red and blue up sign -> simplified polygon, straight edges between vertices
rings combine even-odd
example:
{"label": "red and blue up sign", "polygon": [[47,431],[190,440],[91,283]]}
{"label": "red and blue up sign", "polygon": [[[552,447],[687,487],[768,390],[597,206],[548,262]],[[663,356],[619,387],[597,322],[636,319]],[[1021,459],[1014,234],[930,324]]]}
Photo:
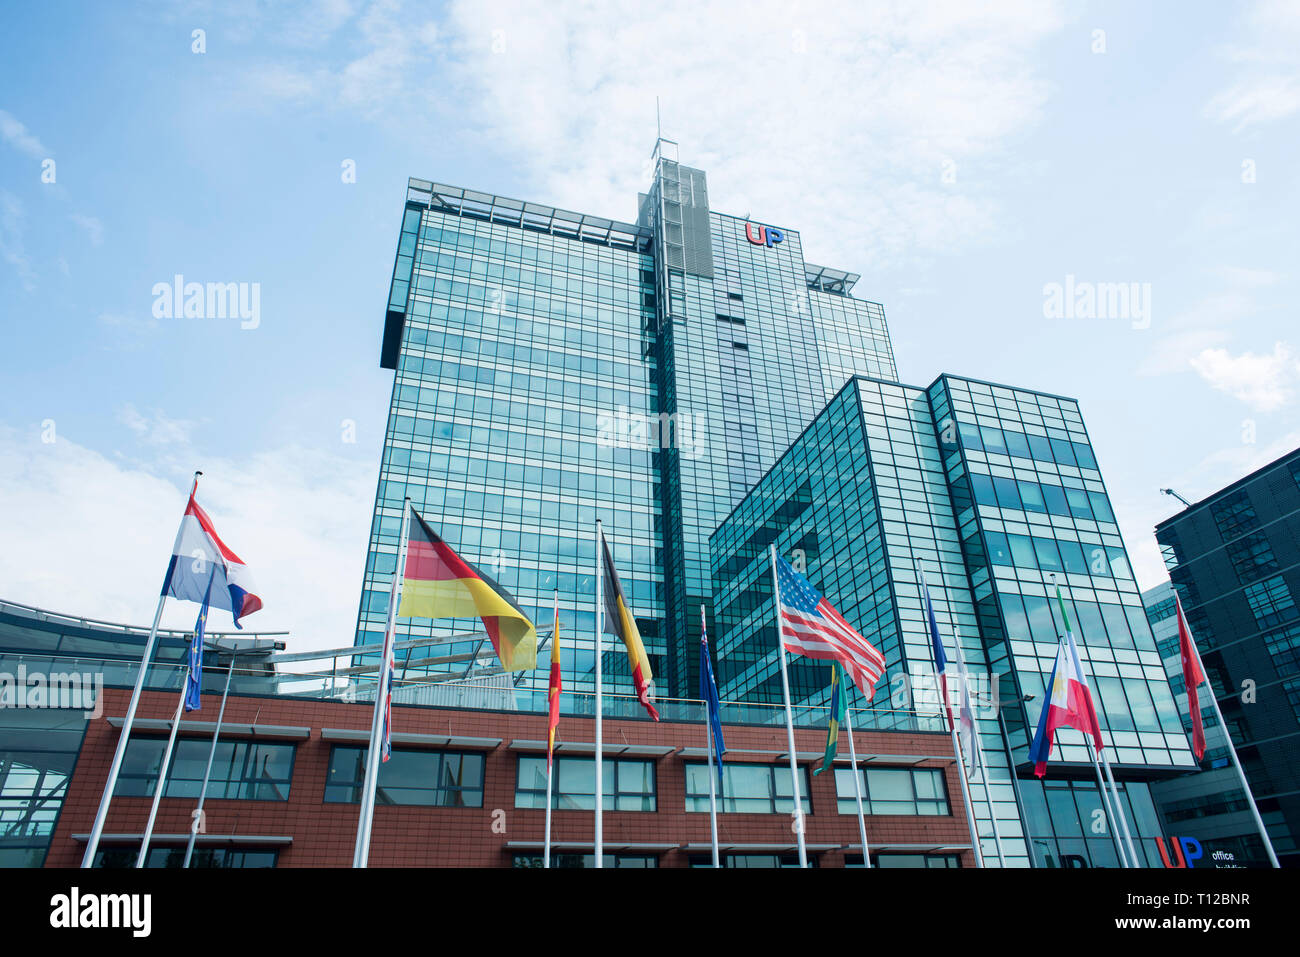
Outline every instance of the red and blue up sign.
{"label": "red and blue up sign", "polygon": [[783,241],[784,233],[776,227],[757,225],[757,233],[754,232],[755,224],[747,221],[745,225],[746,236],[750,244],[771,247]]}

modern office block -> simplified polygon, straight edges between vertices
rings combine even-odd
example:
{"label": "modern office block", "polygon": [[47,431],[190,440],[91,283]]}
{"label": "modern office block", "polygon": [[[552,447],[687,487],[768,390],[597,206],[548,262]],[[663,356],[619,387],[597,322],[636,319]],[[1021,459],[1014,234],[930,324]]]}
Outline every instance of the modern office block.
{"label": "modern office block", "polygon": [[[1300,777],[1300,606],[1300,450],[1295,450],[1188,507],[1158,525],[1156,531],[1173,587],[1177,590],[1211,683],[1280,861],[1287,867],[1300,863],[1300,795],[1295,786]],[[1262,842],[1243,825],[1244,797],[1233,773],[1216,771],[1227,757],[1222,741],[1215,742],[1212,713],[1207,717],[1206,779],[1224,782],[1218,791],[1198,781],[1170,782],[1159,794],[1170,826],[1213,839],[1239,838],[1236,846],[1249,862],[1261,862]],[[1184,691],[1180,667],[1170,672],[1171,682],[1180,693]]]}
{"label": "modern office block", "polygon": [[[1063,624],[1052,595],[1059,581],[1078,646],[1102,710],[1101,720],[1140,855],[1160,866],[1152,837],[1162,834],[1149,793],[1149,784],[1193,763],[1077,404],[1071,399],[944,375],[926,389],[858,377],[850,381],[716,531],[712,543],[719,682],[724,696],[765,701],[781,700],[768,546],[774,543],[884,656],[889,669],[875,691],[876,720],[887,726],[934,670],[919,584],[923,573],[932,592],[939,629],[975,676],[990,676],[977,724],[991,791],[973,788],[985,857],[995,855],[991,804],[1008,864],[1062,865],[1118,863],[1110,836],[1091,830],[1099,804],[1090,761],[1078,732],[1062,731],[1045,781],[1034,779],[1025,761]],[[799,704],[824,704],[829,677],[825,664],[795,657],[790,666],[792,697]]]}

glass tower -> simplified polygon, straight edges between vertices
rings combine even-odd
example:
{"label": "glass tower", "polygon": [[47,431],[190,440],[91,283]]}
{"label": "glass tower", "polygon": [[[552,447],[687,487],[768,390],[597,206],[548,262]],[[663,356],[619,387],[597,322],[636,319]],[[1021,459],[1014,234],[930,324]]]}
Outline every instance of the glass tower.
{"label": "glass tower", "polygon": [[[699,606],[711,602],[709,535],[851,375],[897,376],[882,306],[850,295],[858,275],[804,262],[799,232],[711,211],[704,172],[678,164],[675,144],[661,139],[654,150],[654,179],[640,201],[635,225],[418,180],[410,180],[388,306],[380,364],[396,371],[357,627],[357,643],[381,642],[404,495],[452,546],[498,580],[544,629],[558,587],[562,631],[577,638],[577,656],[566,655],[566,687],[590,682],[595,518],[602,518],[662,696],[695,696],[697,686]],[[472,674],[477,637],[449,638],[477,630],[476,621],[398,620],[398,638],[449,636],[399,665],[451,676]],[[625,656],[607,651],[606,673],[630,690]],[[544,669],[521,678],[521,686],[546,680]]]}
{"label": "glass tower", "polygon": [[[1071,399],[944,375],[925,390],[861,376],[850,381],[713,534],[711,551],[721,696],[779,702],[781,695],[768,549],[773,542],[884,655],[888,666],[863,724],[893,728],[918,688],[933,680],[932,654],[922,611],[920,577],[928,581],[940,630],[977,680],[986,678],[977,724],[989,790],[974,786],[972,797],[986,859],[995,858],[992,818],[995,814],[1008,866],[1116,866],[1111,834],[1093,827],[1100,804],[1083,738],[1076,731],[1061,732],[1046,780],[1033,778],[1025,761],[1063,624],[1049,599],[1059,581],[1082,660],[1098,697],[1101,720],[1140,855],[1160,866],[1151,837],[1162,835],[1148,783],[1194,765],[1078,408]],[[795,703],[815,706],[827,700],[827,666],[794,656],[789,671]]]}

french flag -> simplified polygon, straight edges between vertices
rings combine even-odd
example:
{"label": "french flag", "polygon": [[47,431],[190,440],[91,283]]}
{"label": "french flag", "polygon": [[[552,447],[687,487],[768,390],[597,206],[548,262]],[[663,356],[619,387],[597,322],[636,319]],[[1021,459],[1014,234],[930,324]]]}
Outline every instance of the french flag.
{"label": "french flag", "polygon": [[1095,750],[1099,755],[1103,746],[1097,714],[1080,662],[1072,634],[1068,630],[1064,639],[1060,642],[1048,686],[1048,699],[1044,705],[1028,756],[1035,764],[1034,772],[1037,777],[1044,777],[1056,730],[1062,727],[1074,728],[1093,738]]}
{"label": "french flag", "polygon": [[212,606],[230,611],[236,627],[242,628],[239,619],[260,609],[262,604],[247,568],[241,559],[222,542],[208,516],[197,503],[192,490],[177,536],[162,591],[165,596],[202,603],[209,600]]}

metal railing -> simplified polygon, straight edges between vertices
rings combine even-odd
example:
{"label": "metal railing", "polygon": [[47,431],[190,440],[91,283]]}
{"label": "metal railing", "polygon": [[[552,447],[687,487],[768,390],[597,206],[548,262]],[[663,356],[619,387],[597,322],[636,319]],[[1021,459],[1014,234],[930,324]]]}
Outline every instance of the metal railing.
{"label": "metal railing", "polygon": [[[398,679],[394,686],[394,702],[398,705],[544,714],[549,708],[546,688],[515,688],[509,672],[478,679],[448,680],[445,676]],[[350,673],[346,675],[271,673],[258,663],[242,669],[237,658],[231,681],[231,693],[238,696],[272,697],[364,703],[374,701],[378,675]],[[104,687],[132,687],[140,664],[134,660],[0,652],[0,674],[73,674],[98,676]],[[853,708],[853,727],[857,730],[941,732],[946,729],[939,713],[922,709]],[[729,701],[720,703],[723,724],[766,726],[778,726],[784,723],[784,708],[781,704]],[[699,699],[660,697],[654,701],[663,721],[699,723],[706,720],[705,704]],[[186,677],[185,663],[153,661],[145,680],[146,690],[178,692]],[[603,696],[603,715],[615,719],[649,719],[636,695],[605,692]],[[577,689],[565,691],[561,698],[561,714],[574,717],[595,715],[595,693]],[[829,721],[828,707],[799,705],[793,709],[794,724],[801,727],[826,727]],[[201,682],[202,691],[219,695],[225,685],[225,666],[205,668]],[[335,656],[333,651],[322,654],[323,659]]]}

